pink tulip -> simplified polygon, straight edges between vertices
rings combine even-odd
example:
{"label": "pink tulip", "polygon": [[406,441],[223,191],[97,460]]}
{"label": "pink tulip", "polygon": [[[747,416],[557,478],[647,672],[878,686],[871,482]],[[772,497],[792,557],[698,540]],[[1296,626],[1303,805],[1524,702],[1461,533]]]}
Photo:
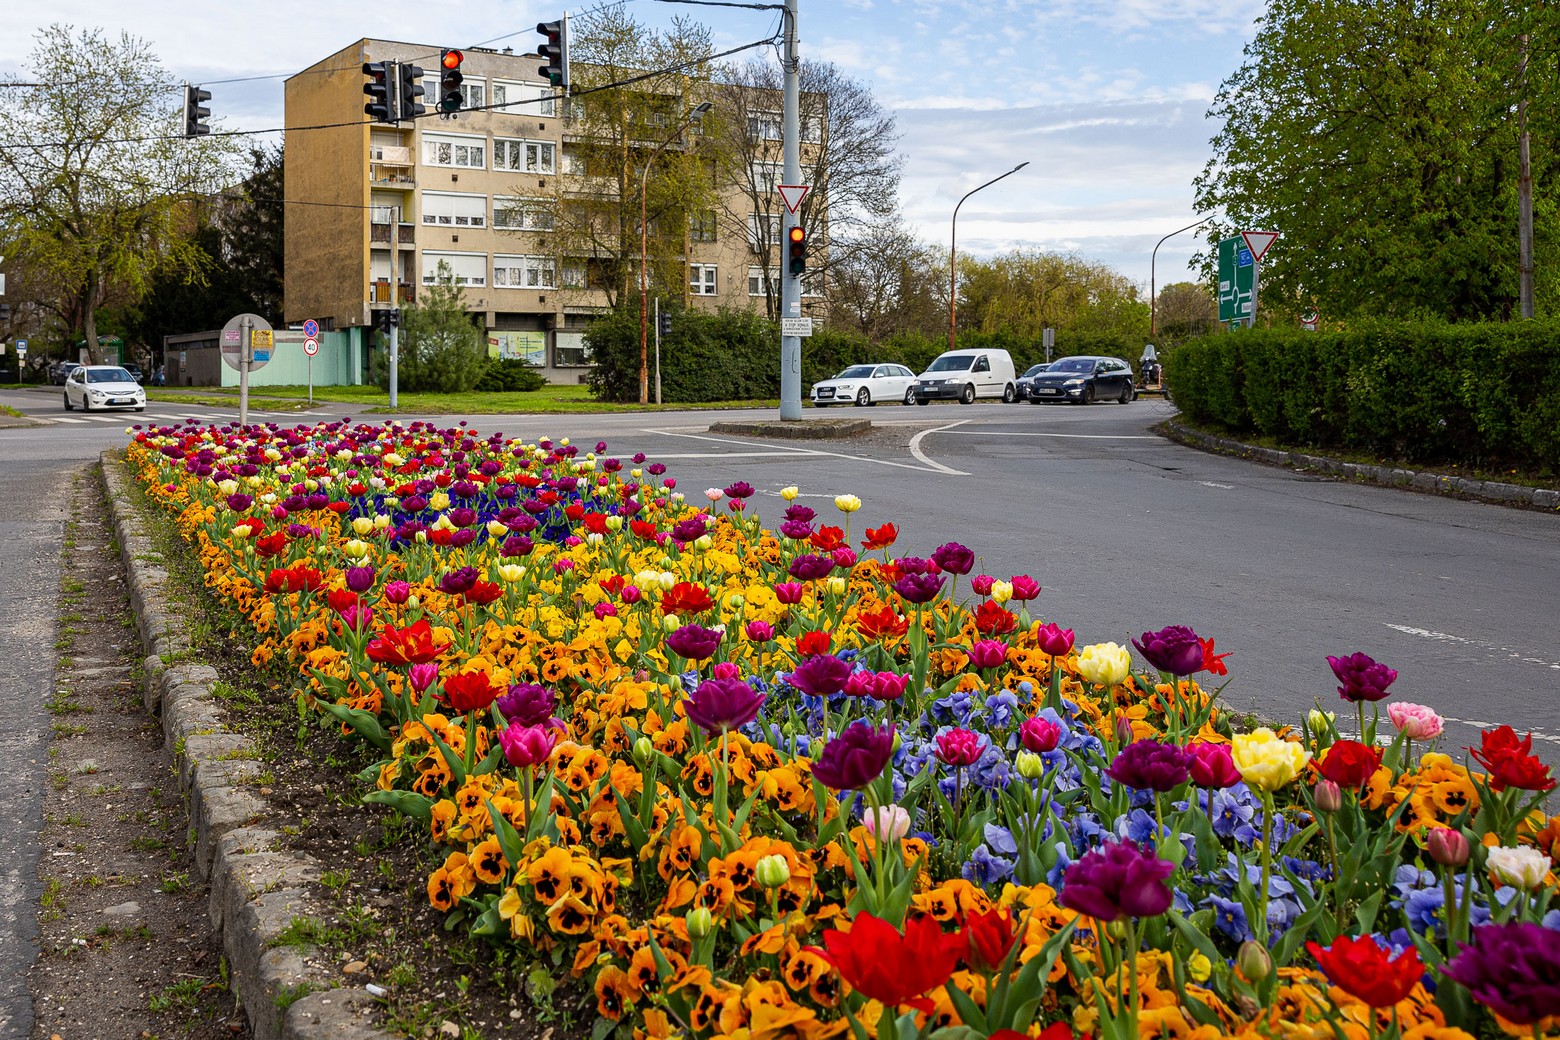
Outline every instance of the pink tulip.
{"label": "pink tulip", "polygon": [[1411,740],[1431,740],[1441,735],[1444,728],[1443,719],[1432,709],[1424,705],[1407,702],[1392,702],[1387,707],[1388,716],[1393,726]]}

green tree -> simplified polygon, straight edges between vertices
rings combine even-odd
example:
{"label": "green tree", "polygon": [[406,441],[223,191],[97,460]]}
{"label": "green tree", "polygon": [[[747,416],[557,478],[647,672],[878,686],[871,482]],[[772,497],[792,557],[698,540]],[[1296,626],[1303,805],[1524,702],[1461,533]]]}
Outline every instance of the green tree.
{"label": "green tree", "polygon": [[961,278],[958,320],[959,330],[1010,334],[1026,340],[1039,341],[1046,327],[1081,333],[1136,339],[1148,332],[1148,306],[1138,298],[1138,286],[1106,265],[1071,256],[1028,250],[1016,250],[988,259],[961,257],[959,263]]}
{"label": "green tree", "polygon": [[0,109],[0,237],[19,262],[45,274],[49,295],[37,302],[56,313],[71,335],[83,336],[94,360],[101,360],[97,312],[105,303],[131,304],[141,296],[158,270],[182,270],[202,278],[210,261],[187,236],[190,224],[184,198],[211,191],[228,177],[230,146],[224,139],[185,141],[180,136],[182,97],[169,90],[172,79],[144,41],[124,33],[112,41],[101,31],[54,25],[40,31],[28,62],[39,85],[25,90],[18,102]]}
{"label": "green tree", "polygon": [[[419,291],[417,304],[401,308],[402,322],[398,338],[397,389],[414,392],[461,393],[475,388],[490,367],[484,333],[473,323],[474,315],[468,313],[462,286],[456,284],[448,264],[440,262],[434,284]],[[381,336],[382,349],[374,353],[371,370],[374,380],[382,387],[388,387],[388,342]]]}
{"label": "green tree", "polygon": [[918,241],[895,217],[883,222],[849,232],[845,238],[834,240],[827,267],[829,322],[832,326],[857,332],[875,342],[909,331],[930,332],[947,325],[947,250]]}
{"label": "green tree", "polygon": [[[1269,228],[1283,235],[1262,264],[1263,311],[1275,319],[1293,317],[1280,311],[1314,304],[1331,316],[1434,314],[1453,321],[1504,317],[1512,311],[1517,293],[1517,139],[1514,114],[1519,33],[1530,32],[1535,48],[1526,82],[1534,148],[1533,181],[1538,228],[1552,228],[1556,214],[1560,83],[1555,47],[1560,38],[1560,9],[1551,4],[1510,5],[1499,0],[1400,0],[1360,3],[1272,0],[1241,66],[1223,85],[1208,115],[1223,125],[1213,142],[1213,156],[1195,183],[1197,211],[1223,211],[1227,221],[1209,232],[1212,243],[1240,228]],[[1557,286],[1555,237],[1551,229],[1538,238],[1539,299],[1553,301]]]}
{"label": "green tree", "polygon": [[1212,332],[1217,324],[1217,304],[1211,288],[1206,285],[1188,282],[1181,282],[1168,285],[1159,290],[1155,315],[1158,340],[1161,345],[1174,345]]}

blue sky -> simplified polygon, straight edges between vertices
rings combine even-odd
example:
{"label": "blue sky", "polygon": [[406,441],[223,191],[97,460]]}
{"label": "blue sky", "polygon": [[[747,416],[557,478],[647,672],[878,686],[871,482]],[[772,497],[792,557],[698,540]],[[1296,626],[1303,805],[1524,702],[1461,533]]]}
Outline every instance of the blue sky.
{"label": "blue sky", "polygon": [[[922,239],[947,245],[952,207],[965,191],[1027,159],[1029,167],[973,197],[959,210],[959,253],[980,256],[1018,247],[1070,253],[1109,265],[1147,288],[1154,242],[1193,220],[1191,181],[1203,168],[1216,127],[1203,118],[1218,86],[1238,65],[1262,5],[1234,0],[800,0],[801,49],[804,56],[830,60],[867,85],[898,120],[905,163],[901,194],[904,216]],[[144,0],[52,0],[43,16],[38,5],[0,4],[0,77],[19,74],[41,19],[132,32],[148,39],[176,79],[203,82],[293,72],[366,35],[461,47],[517,32],[504,43],[529,51],[539,39],[533,25],[559,16],[564,6],[530,0],[424,0],[420,3],[367,4],[342,0],[270,0],[252,5],[182,4]],[[630,0],[633,16],[655,25],[690,14],[709,24],[722,48],[761,38],[775,23],[775,13]],[[211,85],[213,114],[231,128],[262,128],[282,123],[282,79]],[[1200,243],[1190,232],[1161,247],[1155,274],[1159,286],[1192,277],[1185,264]]]}

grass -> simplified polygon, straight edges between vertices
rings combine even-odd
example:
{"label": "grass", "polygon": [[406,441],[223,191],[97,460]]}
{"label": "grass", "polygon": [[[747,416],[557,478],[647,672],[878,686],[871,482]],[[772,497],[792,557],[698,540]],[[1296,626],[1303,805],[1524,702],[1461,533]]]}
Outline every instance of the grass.
{"label": "grass", "polygon": [[0,414],[8,417],[19,418],[24,417],[24,413],[8,405],[0,405]]}
{"label": "grass", "polygon": [[[687,404],[647,405],[596,402],[585,385],[548,385],[533,393],[471,392],[460,394],[402,392],[398,396],[398,412],[442,414],[597,414],[652,411],[708,410],[763,407],[778,408],[778,400],[724,402],[713,404]],[[346,404],[364,412],[390,413],[388,393],[374,386],[328,386],[314,388],[315,404]],[[258,391],[251,389],[251,404],[264,410],[300,404],[308,398],[306,386],[267,386]],[[236,387],[203,387],[198,395],[149,391],[150,399],[232,406],[237,395]]]}

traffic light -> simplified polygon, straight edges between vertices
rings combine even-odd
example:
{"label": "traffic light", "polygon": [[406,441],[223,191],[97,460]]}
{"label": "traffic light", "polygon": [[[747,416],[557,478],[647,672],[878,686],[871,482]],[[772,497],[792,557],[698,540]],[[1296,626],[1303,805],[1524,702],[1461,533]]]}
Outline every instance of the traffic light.
{"label": "traffic light", "polygon": [[185,89],[185,97],[183,123],[183,137],[190,138],[211,134],[210,127],[203,121],[210,116],[210,109],[203,106],[201,102],[208,101],[213,97],[211,93],[194,86],[186,84]]}
{"label": "traffic light", "polygon": [[11,309],[10,304],[0,303],[0,322],[9,322],[11,317]]}
{"label": "traffic light", "polygon": [[397,123],[396,101],[397,97],[393,85],[395,66],[392,62],[369,62],[362,65],[362,72],[370,78],[363,88],[364,93],[370,100],[364,107],[365,113],[380,123]]}
{"label": "traffic light", "polygon": [[374,311],[374,322],[377,329],[388,336],[394,328],[399,328],[401,316],[398,308]]}
{"label": "traffic light", "polygon": [[807,260],[807,232],[801,225],[795,225],[788,230],[788,247],[789,271],[792,275],[799,276],[805,273]]}
{"label": "traffic light", "polygon": [[424,74],[424,70],[418,66],[407,64],[396,64],[398,94],[397,121],[413,119],[426,113],[427,109],[419,100],[426,93],[419,80]]}
{"label": "traffic light", "polygon": [[546,37],[546,42],[538,47],[538,53],[547,63],[538,70],[552,86],[568,90],[570,83],[568,32],[568,17],[566,13],[561,20],[537,24],[537,32]]}
{"label": "traffic light", "polygon": [[657,332],[658,338],[663,339],[668,338],[670,334],[672,325],[672,315],[670,311],[660,311],[657,316]]}
{"label": "traffic light", "polygon": [[445,114],[454,114],[462,108],[465,98],[461,88],[464,78],[460,68],[464,58],[463,52],[457,49],[446,49],[441,52],[441,70],[439,110]]}

